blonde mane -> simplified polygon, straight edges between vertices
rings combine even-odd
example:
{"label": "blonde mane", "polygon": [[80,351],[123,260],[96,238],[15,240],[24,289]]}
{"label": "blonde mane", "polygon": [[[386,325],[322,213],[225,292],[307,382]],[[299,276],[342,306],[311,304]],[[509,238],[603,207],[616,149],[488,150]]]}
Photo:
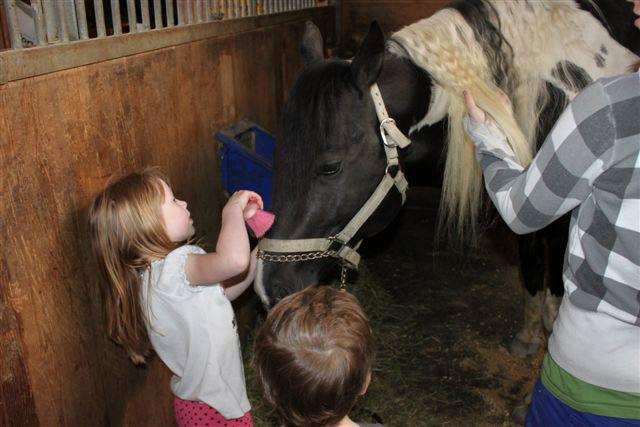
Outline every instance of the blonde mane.
{"label": "blonde mane", "polygon": [[[428,18],[409,25],[391,36],[406,49],[414,63],[428,72],[435,83],[432,93],[437,94],[439,106],[445,105],[442,117],[429,117],[420,122],[418,126],[429,124],[448,115],[449,137],[441,203],[440,229],[451,231],[458,241],[475,237],[483,200],[482,172],[476,161],[473,146],[462,127],[462,119],[466,113],[462,95],[462,90],[470,90],[480,107],[489,113],[505,132],[508,141],[520,163],[525,167],[530,162],[535,149],[536,133],[541,106],[548,95],[546,87],[549,82],[564,91],[570,100],[576,95],[576,90],[557,77],[559,64],[570,62],[582,68],[593,79],[623,73],[638,59],[635,55],[615,42],[601,25],[587,12],[578,9],[574,3],[542,0],[529,2],[521,1],[490,1],[499,21],[492,24],[501,31],[504,38],[503,49],[514,49],[503,56],[509,60],[502,68],[507,71],[499,85],[494,81],[491,65],[473,30],[457,10],[445,8]],[[505,92],[512,102],[513,110],[499,101],[501,91]],[[599,52],[607,52],[606,65],[598,64],[593,60]]]}

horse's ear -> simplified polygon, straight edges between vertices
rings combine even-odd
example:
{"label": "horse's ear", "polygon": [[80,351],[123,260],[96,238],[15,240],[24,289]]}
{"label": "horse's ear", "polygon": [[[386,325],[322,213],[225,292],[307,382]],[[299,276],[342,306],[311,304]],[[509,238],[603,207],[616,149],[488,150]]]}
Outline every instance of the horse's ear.
{"label": "horse's ear", "polygon": [[323,48],[323,41],[321,33],[317,26],[310,21],[306,21],[306,26],[301,45],[301,50],[304,60],[305,66],[324,59]]}
{"label": "horse's ear", "polygon": [[351,65],[351,73],[359,88],[366,90],[376,81],[382,67],[385,49],[385,38],[381,28],[375,20],[371,25],[369,31],[354,58]]}

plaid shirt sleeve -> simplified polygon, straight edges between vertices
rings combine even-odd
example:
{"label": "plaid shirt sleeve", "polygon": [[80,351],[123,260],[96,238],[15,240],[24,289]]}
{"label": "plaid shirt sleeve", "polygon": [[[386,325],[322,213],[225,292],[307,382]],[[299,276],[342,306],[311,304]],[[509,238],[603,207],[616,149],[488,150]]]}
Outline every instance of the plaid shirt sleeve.
{"label": "plaid shirt sleeve", "polygon": [[505,221],[515,233],[524,234],[541,229],[577,206],[591,194],[591,186],[601,173],[609,167],[614,158],[613,148],[616,135],[608,97],[603,95],[601,85],[593,85],[582,91],[562,114],[530,165],[525,170],[516,162],[513,152],[506,142],[504,135],[490,120],[488,124],[479,123],[469,117],[465,117],[465,127],[475,144],[477,157],[484,171],[486,189],[496,207]]}

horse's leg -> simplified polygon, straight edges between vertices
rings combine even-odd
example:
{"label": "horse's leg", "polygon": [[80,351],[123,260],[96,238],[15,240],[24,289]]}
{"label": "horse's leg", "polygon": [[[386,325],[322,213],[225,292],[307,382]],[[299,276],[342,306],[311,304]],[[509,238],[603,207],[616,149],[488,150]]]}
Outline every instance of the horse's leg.
{"label": "horse's leg", "polygon": [[544,259],[544,247],[538,232],[517,237],[519,249],[521,273],[525,287],[524,310],[524,320],[522,328],[516,335],[509,347],[510,353],[522,357],[536,353],[539,349],[542,342],[541,333],[541,322],[542,314],[545,264]]}
{"label": "horse's leg", "polygon": [[542,316],[544,325],[547,332],[551,332],[564,292],[564,288],[562,276],[564,263],[564,257],[568,240],[568,232],[570,217],[569,213],[550,225],[545,229],[545,233],[547,248],[548,274],[547,283],[548,284],[545,296]]}

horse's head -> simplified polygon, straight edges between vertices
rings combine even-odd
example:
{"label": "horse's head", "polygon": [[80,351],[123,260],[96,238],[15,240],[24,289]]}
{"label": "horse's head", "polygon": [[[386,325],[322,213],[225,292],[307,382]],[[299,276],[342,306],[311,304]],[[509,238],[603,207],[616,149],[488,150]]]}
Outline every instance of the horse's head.
{"label": "horse's head", "polygon": [[[352,61],[324,58],[322,38],[318,28],[308,22],[301,49],[306,63],[290,93],[283,111],[280,136],[276,150],[273,207],[276,218],[274,226],[267,235],[268,239],[298,239],[327,238],[340,232],[369,199],[387,171],[395,175],[400,166],[389,168],[379,128],[379,123],[370,93],[370,86],[377,80],[390,114],[396,112],[396,120],[406,128],[415,121],[412,102],[420,104],[420,108],[426,109],[428,98],[418,101],[410,86],[418,78],[405,70],[410,63],[407,59],[385,60],[385,38],[378,25],[374,24]],[[292,262],[275,262],[274,257],[259,260],[256,289],[265,304],[272,304],[288,294],[326,280],[336,271],[336,258],[328,257]],[[364,238],[383,230],[398,212],[403,201],[399,191],[391,189],[347,244],[352,247]],[[394,87],[389,84],[382,85],[383,62],[389,64],[385,73],[402,82]],[[337,243],[332,249],[339,249],[341,245]],[[397,97],[391,96],[394,90],[398,92]]]}

